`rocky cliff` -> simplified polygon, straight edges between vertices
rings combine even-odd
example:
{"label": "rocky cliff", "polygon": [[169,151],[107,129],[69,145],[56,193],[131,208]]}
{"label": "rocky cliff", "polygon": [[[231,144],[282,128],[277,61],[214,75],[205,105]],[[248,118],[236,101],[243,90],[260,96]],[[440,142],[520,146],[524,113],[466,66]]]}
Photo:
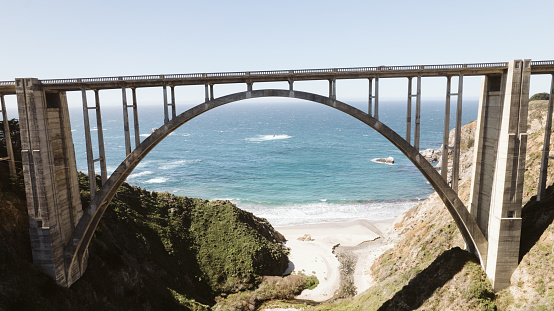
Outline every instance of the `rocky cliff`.
{"label": "rocky cliff", "polygon": [[[535,202],[534,196],[537,188],[546,114],[546,101],[535,101],[530,103],[529,116],[529,134],[525,180],[521,261],[511,280],[511,287],[495,294],[476,257],[463,250],[464,244],[459,232],[439,197],[435,194],[404,214],[396,224],[399,241],[393,248],[383,253],[370,268],[374,284],[370,289],[354,298],[330,305],[317,306],[317,310],[519,310],[554,310],[554,228],[554,187],[549,187],[546,200]],[[469,199],[474,138],[476,122],[462,127],[461,154],[461,167],[459,195],[466,205]],[[554,167],[549,168],[548,184],[554,183]],[[451,132],[450,139],[452,146],[453,136]]]}

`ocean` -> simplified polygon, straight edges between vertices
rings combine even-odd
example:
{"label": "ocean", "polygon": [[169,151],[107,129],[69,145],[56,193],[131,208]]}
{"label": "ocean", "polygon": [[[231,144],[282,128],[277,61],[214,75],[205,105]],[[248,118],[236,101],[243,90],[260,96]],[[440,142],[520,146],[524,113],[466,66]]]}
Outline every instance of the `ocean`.
{"label": "ocean", "polygon": [[[165,139],[144,159],[127,179],[127,183],[156,191],[167,191],[176,195],[209,199],[226,199],[257,216],[266,218],[275,226],[355,220],[360,219],[379,220],[395,217],[429,196],[434,191],[421,174],[402,153],[370,127],[341,112],[319,104],[287,99],[272,101],[252,99],[242,102],[229,104],[212,110],[186,123]],[[125,157],[122,112],[122,107],[101,107],[108,171],[109,175]],[[441,147],[444,110],[444,101],[422,102],[421,133],[420,149]],[[380,102],[380,120],[404,136],[406,115],[406,103],[401,101]],[[81,107],[71,107],[70,111],[78,169],[87,173],[87,168]],[[141,141],[163,123],[163,105],[139,105]],[[464,100],[463,123],[469,123],[477,118],[477,100]],[[97,158],[95,118],[90,112],[93,142]],[[393,156],[396,162],[391,165],[371,161],[377,158],[384,158]],[[348,102],[365,111],[367,102]],[[452,104],[451,129],[455,123],[455,100]],[[188,109],[191,105],[179,107],[178,112]],[[96,173],[101,171],[97,164]]]}

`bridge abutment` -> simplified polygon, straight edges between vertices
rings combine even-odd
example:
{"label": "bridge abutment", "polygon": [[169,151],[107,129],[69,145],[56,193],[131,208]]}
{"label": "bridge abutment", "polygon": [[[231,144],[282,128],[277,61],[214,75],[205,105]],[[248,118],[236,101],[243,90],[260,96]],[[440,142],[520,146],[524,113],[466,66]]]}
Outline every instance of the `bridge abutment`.
{"label": "bridge abutment", "polygon": [[513,272],[518,267],[521,230],[521,211],[527,137],[527,119],[530,73],[530,60],[517,60],[510,62],[507,71],[502,75],[484,77],[480,102],[475,146],[473,178],[469,208],[488,241],[487,261],[482,263],[489,278],[492,282],[494,290],[500,290],[510,285],[510,278]]}
{"label": "bridge abutment", "polygon": [[33,261],[47,274],[54,278],[59,285],[68,287],[82,275],[81,267],[77,267],[72,271],[67,271],[63,252],[64,248],[83,213],[80,197],[76,164],[67,101],[65,92],[46,92],[42,89],[40,81],[36,79],[16,79],[16,89],[21,135],[23,169],[29,219],[29,228],[32,247]]}

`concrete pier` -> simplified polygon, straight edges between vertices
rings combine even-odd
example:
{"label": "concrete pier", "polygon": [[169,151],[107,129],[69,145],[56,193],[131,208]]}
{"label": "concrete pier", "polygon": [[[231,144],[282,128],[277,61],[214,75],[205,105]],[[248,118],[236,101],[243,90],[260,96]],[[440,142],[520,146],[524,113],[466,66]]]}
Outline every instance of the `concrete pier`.
{"label": "concrete pier", "polygon": [[36,79],[16,79],[16,86],[21,134],[23,168],[28,210],[33,261],[38,266],[47,274],[54,278],[59,285],[69,286],[80,277],[86,264],[71,271],[66,270],[63,250],[83,212],[81,204],[78,183],[77,173],[67,101],[65,92],[44,92],[41,87],[41,83]]}
{"label": "concrete pier", "polygon": [[488,242],[488,252],[485,270],[496,291],[509,286],[511,276],[518,264],[521,230],[521,218],[523,178],[525,165],[527,134],[527,115],[529,94],[530,60],[510,61],[507,71],[501,76],[486,76],[483,81],[476,137],[473,178],[470,203],[470,211],[475,217]]}

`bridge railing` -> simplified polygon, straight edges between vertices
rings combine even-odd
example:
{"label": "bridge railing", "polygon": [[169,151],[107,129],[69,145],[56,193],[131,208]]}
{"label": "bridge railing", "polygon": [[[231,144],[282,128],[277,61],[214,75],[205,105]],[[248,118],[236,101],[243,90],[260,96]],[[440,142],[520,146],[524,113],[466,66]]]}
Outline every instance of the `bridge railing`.
{"label": "bridge railing", "polygon": [[[283,70],[259,71],[223,72],[156,75],[147,75],[108,77],[81,78],[61,79],[51,79],[41,80],[41,83],[49,85],[62,84],[112,83],[117,81],[128,82],[152,81],[157,80],[165,81],[178,80],[191,80],[232,77],[243,78],[266,76],[267,77],[276,76],[281,77],[312,74],[319,75],[334,74],[338,75],[352,73],[374,73],[382,71],[391,72],[422,72],[438,70],[493,69],[507,68],[508,62],[492,62],[490,63],[450,64],[428,65],[385,66],[365,67],[335,68],[311,69]],[[543,61],[532,61],[530,66],[547,69],[554,66],[554,60],[547,60]],[[15,85],[15,81],[0,81],[0,88],[11,88]]]}
{"label": "bridge railing", "polygon": [[545,61],[531,61],[531,66],[553,66],[554,64],[554,60],[549,60]]}
{"label": "bridge railing", "polygon": [[251,75],[273,75],[277,74],[280,75],[289,74],[293,74],[294,72],[294,70],[274,70],[272,71],[253,71],[248,73]]}
{"label": "bridge railing", "polygon": [[418,65],[396,66],[357,67],[343,68],[304,69],[290,70],[254,71],[230,72],[199,73],[181,74],[155,75],[124,76],[118,77],[103,77],[72,79],[55,79],[41,80],[42,83],[47,84],[87,83],[104,82],[125,81],[164,80],[190,79],[228,77],[242,77],[247,78],[250,76],[262,76],[306,74],[350,73],[348,72],[358,73],[384,71],[419,71],[449,69],[482,68],[507,67],[507,62],[498,62],[494,63],[453,64],[433,65]]}

